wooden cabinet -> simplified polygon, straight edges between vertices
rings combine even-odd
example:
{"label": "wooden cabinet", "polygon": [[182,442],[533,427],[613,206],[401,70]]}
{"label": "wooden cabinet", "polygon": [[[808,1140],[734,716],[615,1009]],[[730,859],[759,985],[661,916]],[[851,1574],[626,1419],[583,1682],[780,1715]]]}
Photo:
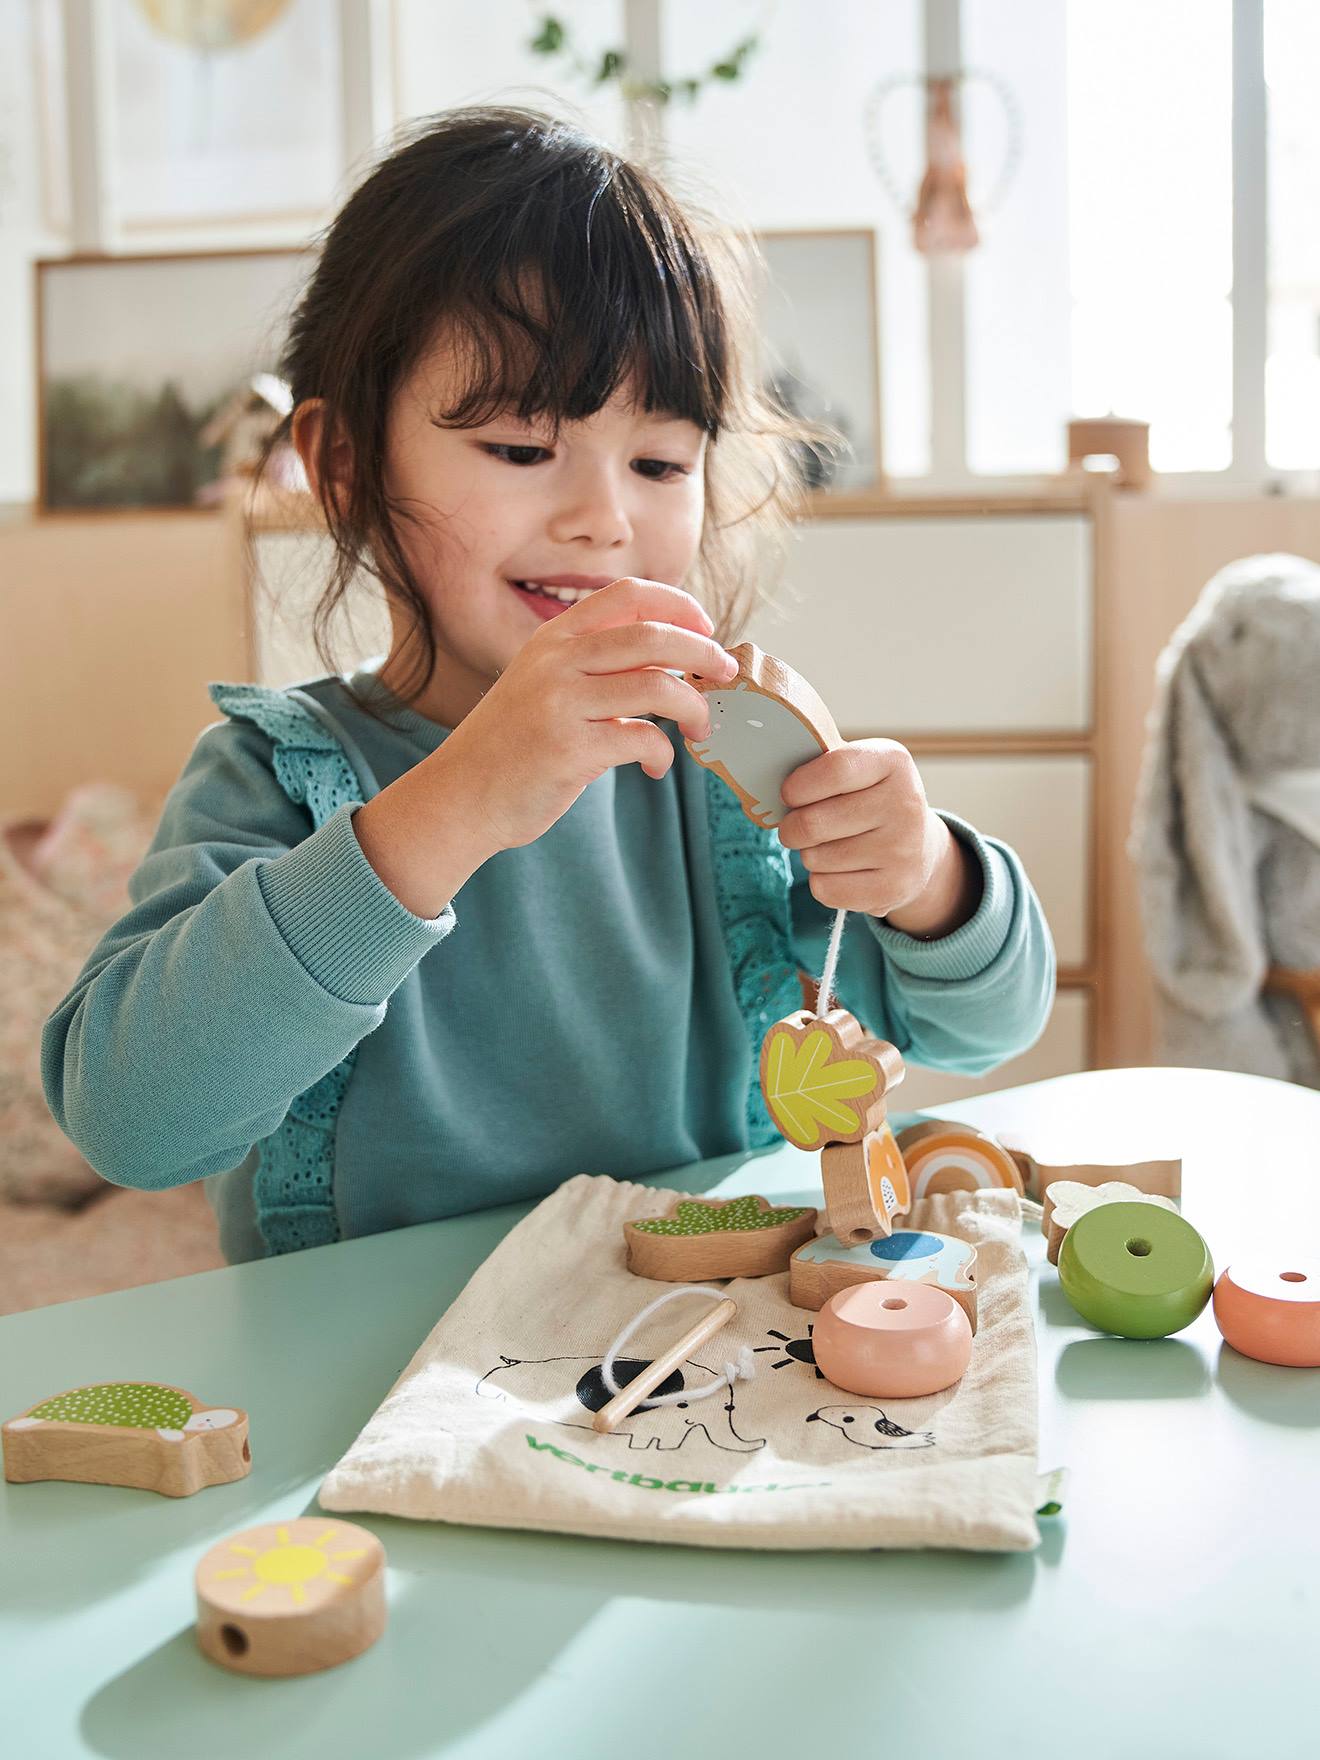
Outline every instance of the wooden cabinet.
{"label": "wooden cabinet", "polygon": [[1014,846],[1032,878],[1051,926],[1060,965],[1060,994],[1037,1046],[983,1079],[953,1077],[913,1068],[900,1093],[901,1108],[925,1107],[993,1088],[1091,1067],[1106,1002],[1098,883],[1097,560],[1103,548],[1104,485],[1036,500],[822,501],[793,544],[783,602],[756,615],[751,634],[813,680],[847,737],[891,736],[908,745],[917,758],[930,800]]}
{"label": "wooden cabinet", "polygon": [[42,820],[55,814],[72,788],[96,779],[133,789],[144,804],[162,797],[180,773],[198,733],[218,716],[206,693],[208,681],[249,676],[246,618],[235,533],[219,513],[130,512],[30,514],[0,522],[0,747],[0,813]]}
{"label": "wooden cabinet", "polygon": [[1059,963],[1065,970],[1085,968],[1091,963],[1092,839],[1092,763],[1088,755],[919,756],[918,762],[931,804],[961,815],[983,832],[1008,842],[1022,858],[1050,923]]}
{"label": "wooden cabinet", "polygon": [[1021,514],[905,515],[818,518],[800,531],[791,553],[784,607],[757,618],[753,633],[759,644],[789,660],[824,693],[841,731],[851,738],[886,731],[898,736],[987,732],[1089,733],[1091,724],[1092,535],[1090,518],[1079,511],[1034,516]]}

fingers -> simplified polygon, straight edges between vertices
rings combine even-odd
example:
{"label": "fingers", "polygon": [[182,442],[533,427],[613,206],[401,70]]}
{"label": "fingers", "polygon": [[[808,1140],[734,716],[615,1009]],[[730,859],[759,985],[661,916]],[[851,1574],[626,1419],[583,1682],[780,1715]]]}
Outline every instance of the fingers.
{"label": "fingers", "polygon": [[899,907],[905,901],[896,895],[891,902],[877,896],[877,878],[874,872],[859,872],[812,874],[809,880],[809,890],[821,905],[832,910],[840,909],[879,916],[883,916]]}
{"label": "fingers", "polygon": [[589,681],[587,714],[594,720],[657,715],[674,721],[687,739],[704,740],[710,733],[709,709],[705,696],[683,680],[666,671],[644,667],[640,670],[594,677]]}
{"label": "fingers", "polygon": [[801,854],[804,867],[812,874],[833,874],[864,870],[883,872],[887,859],[893,856],[893,841],[885,832],[874,830],[803,848]]}
{"label": "fingers", "polygon": [[674,749],[668,738],[654,723],[643,719],[621,718],[599,725],[599,754],[601,763],[607,768],[636,761],[648,776],[658,780],[667,774],[674,760]]}
{"label": "fingers", "polygon": [[[592,631],[574,640],[573,661],[584,674],[620,673],[644,666],[697,673],[716,682],[727,682],[737,675],[737,662],[712,637],[667,622],[648,619]],[[556,621],[566,622],[566,616]]]}
{"label": "fingers", "polygon": [[870,787],[912,761],[910,753],[898,742],[884,738],[852,742],[824,753],[802,765],[785,780],[781,793],[785,804],[791,808],[800,808],[836,795],[846,794]]}
{"label": "fingers", "polygon": [[820,800],[816,805],[798,808],[786,815],[778,828],[781,842],[785,848],[803,850],[876,831],[886,818],[891,790],[887,779],[856,792],[843,794]]}
{"label": "fingers", "polygon": [[696,599],[682,589],[664,583],[629,577],[623,577],[580,601],[555,621],[565,633],[584,633],[631,622],[654,621],[667,623],[711,636],[714,628],[712,621]]}

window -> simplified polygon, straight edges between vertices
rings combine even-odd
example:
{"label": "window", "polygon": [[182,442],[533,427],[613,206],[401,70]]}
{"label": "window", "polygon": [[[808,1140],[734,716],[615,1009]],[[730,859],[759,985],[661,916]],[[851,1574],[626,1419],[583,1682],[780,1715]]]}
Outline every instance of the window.
{"label": "window", "polygon": [[1316,76],[1320,66],[1320,11],[1312,0],[1266,0],[1264,15],[1264,55],[1267,96],[1269,185],[1266,398],[1266,451],[1269,466],[1285,470],[1320,470],[1320,106],[1317,102]]}
{"label": "window", "polygon": [[1071,404],[1076,415],[1116,414],[1151,421],[1151,462],[1160,471],[1223,470],[1230,465],[1232,446],[1232,21],[1230,0],[1068,0],[1067,129],[1072,337]]}

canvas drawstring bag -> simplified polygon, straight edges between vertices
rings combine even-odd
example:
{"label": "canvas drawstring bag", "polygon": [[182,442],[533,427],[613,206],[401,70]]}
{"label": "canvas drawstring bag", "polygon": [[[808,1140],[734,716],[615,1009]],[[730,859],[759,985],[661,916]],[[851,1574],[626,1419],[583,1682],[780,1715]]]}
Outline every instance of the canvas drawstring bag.
{"label": "canvas drawstring bag", "polygon": [[[726,1283],[739,1314],[683,1365],[684,1383],[697,1390],[749,1350],[756,1370],[719,1396],[638,1411],[611,1435],[592,1429],[592,1412],[604,1402],[601,1361],[620,1332],[666,1285],[634,1277],[625,1267],[623,1224],[669,1211],[674,1193],[586,1174],[569,1180],[521,1221],[474,1274],[320,1490],[327,1510],[704,1546],[803,1549],[934,1547],[986,1551],[1030,1549],[1038,1543],[1035,1348],[1018,1194],[1004,1190],[939,1195],[916,1204],[903,1226],[955,1235],[976,1246],[980,1322],[968,1371],[956,1386],[921,1400],[870,1399],[842,1392],[820,1377],[811,1355],[812,1314],[788,1302],[787,1273]],[[626,1359],[653,1360],[698,1320],[712,1298],[694,1294],[663,1306],[628,1345]]]}

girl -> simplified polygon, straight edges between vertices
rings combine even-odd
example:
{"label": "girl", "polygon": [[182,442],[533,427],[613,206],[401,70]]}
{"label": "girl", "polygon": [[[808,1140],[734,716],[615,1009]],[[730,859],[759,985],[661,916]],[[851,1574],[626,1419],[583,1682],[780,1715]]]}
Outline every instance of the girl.
{"label": "girl", "polygon": [[520,109],[472,108],[437,117],[369,175],[336,219],[293,319],[283,370],[295,399],[289,427],[337,549],[317,632],[360,565],[383,582],[394,636],[384,660],[287,690],[212,686],[226,719],[200,735],[131,888],[132,908],[97,947],[43,1035],[45,1092],[60,1124],[107,1180],[153,1190],[207,1177],[230,1260],[250,1258],[543,1194],[581,1170],[631,1177],[776,1141],[756,1080],[763,1031],[802,1004],[798,969],[819,970],[835,909],[851,910],[835,991],[870,1030],[922,1064],[978,1073],[1035,1041],[1051,1004],[1055,957],[1038,903],[1013,851],[928,806],[911,755],[891,740],[857,741],[801,767],[784,787],[789,812],[776,834],[751,825],[730,789],[686,756],[679,738],[707,735],[706,701],[680,674],[733,677],[727,651],[752,597],[753,546],[792,512],[791,461],[824,435],[770,407],[759,392],[746,288],[729,233],[693,217],[655,177],[562,122]]}

